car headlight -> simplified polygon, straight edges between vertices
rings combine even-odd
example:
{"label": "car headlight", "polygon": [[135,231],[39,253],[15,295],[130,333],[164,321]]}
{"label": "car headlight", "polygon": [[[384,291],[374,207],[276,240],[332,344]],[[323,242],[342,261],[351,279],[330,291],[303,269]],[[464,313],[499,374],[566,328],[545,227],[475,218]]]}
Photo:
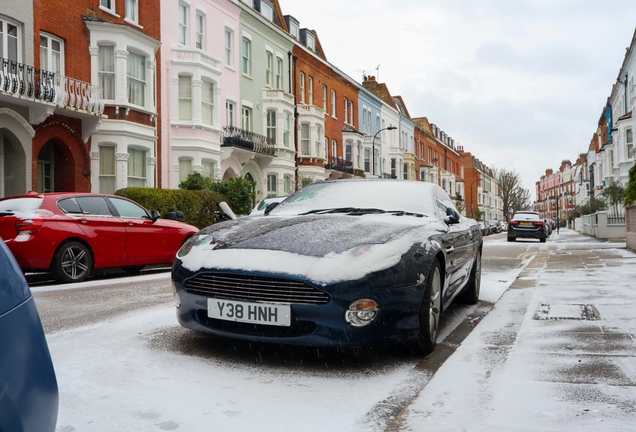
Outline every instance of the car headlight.
{"label": "car headlight", "polygon": [[200,246],[211,243],[212,239],[210,235],[204,234],[206,235],[194,235],[184,243],[177,253],[177,257],[182,258],[186,256],[192,249],[194,247]]}
{"label": "car headlight", "polygon": [[348,324],[354,327],[362,327],[367,325],[374,321],[379,314],[379,306],[375,301],[368,299],[360,299],[350,304],[345,313],[345,319]]}

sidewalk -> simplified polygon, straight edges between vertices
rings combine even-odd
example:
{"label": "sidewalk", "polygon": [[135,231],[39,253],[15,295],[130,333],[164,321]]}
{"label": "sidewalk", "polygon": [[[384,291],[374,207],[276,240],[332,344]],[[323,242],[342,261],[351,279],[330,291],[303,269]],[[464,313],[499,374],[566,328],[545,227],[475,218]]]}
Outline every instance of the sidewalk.
{"label": "sidewalk", "polygon": [[619,244],[597,243],[571,230],[563,229],[547,243],[536,249],[537,254],[489,313],[387,430],[397,431],[636,431],[636,255]]}

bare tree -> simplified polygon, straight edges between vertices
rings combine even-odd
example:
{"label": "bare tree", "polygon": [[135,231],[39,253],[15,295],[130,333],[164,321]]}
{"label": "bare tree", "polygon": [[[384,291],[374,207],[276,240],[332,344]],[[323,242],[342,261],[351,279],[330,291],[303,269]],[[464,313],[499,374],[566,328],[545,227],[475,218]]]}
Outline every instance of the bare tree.
{"label": "bare tree", "polygon": [[505,169],[494,169],[494,177],[496,182],[499,186],[503,205],[503,214],[508,222],[510,215],[529,206],[531,202],[529,190],[522,187],[520,175],[514,171],[510,171]]}

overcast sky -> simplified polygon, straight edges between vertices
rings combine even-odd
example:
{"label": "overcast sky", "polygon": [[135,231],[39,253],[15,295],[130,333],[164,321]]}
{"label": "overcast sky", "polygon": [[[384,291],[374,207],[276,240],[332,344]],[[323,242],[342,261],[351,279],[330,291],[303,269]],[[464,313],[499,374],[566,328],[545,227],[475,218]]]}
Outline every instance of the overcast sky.
{"label": "overcast sky", "polygon": [[295,16],[303,27],[316,30],[328,60],[360,83],[364,70],[387,84],[392,94],[403,96],[412,117],[425,116],[490,167],[500,167],[516,171],[534,199],[536,182],[547,168],[558,169],[562,160],[569,159],[574,163],[579,153],[586,151],[618,74],[636,27],[636,0],[437,0],[368,0],[364,2],[336,0],[279,0],[284,14]]}

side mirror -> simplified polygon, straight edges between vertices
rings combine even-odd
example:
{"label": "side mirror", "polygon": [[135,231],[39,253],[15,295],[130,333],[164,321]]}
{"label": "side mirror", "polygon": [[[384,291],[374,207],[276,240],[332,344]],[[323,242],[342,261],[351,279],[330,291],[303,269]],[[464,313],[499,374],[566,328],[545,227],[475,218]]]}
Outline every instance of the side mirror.
{"label": "side mirror", "polygon": [[266,207],[265,212],[264,210],[264,215],[268,215],[268,214],[281,203],[278,202],[270,202]]}
{"label": "side mirror", "polygon": [[151,218],[153,222],[154,222],[160,218],[160,216],[158,212],[156,211],[152,211],[151,214]]}
{"label": "side mirror", "polygon": [[453,209],[449,207],[446,210],[446,214],[447,218],[445,221],[448,225],[455,224],[459,223],[460,217],[458,213]]}
{"label": "side mirror", "polygon": [[229,220],[233,220],[237,219],[237,217],[235,213],[234,213],[226,202],[220,202],[219,205],[222,211],[225,218]]}

